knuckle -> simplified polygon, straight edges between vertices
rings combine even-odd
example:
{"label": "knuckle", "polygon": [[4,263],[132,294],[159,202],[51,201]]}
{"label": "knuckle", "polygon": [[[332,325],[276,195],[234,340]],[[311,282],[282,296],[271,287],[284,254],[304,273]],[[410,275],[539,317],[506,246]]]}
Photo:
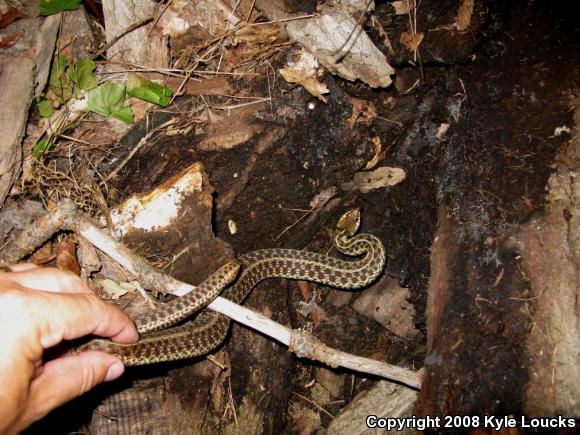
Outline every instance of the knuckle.
{"label": "knuckle", "polygon": [[66,270],[58,270],[59,274],[61,275],[63,280],[68,280],[70,285],[77,287],[79,287],[79,289],[85,290],[89,289],[89,288],[85,282],[77,275],[74,272]]}
{"label": "knuckle", "polygon": [[84,364],[81,374],[81,382],[79,386],[80,387],[79,396],[85,393],[91,389],[95,386],[97,377],[96,374],[97,369],[94,364]]}
{"label": "knuckle", "polygon": [[28,311],[29,306],[27,294],[15,285],[8,288],[4,288],[0,290],[0,309],[3,311],[18,312],[23,313]]}
{"label": "knuckle", "polygon": [[34,326],[34,302],[27,292],[14,286],[14,287],[0,290],[0,324],[4,327],[10,327],[13,337],[25,337],[30,333]]}

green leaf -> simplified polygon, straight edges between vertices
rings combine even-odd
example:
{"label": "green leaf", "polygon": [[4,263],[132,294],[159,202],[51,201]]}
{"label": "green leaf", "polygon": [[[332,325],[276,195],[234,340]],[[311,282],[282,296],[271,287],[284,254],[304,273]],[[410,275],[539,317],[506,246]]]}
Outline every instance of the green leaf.
{"label": "green leaf", "polygon": [[168,105],[173,94],[173,90],[170,88],[162,86],[141,76],[131,74],[127,81],[127,94],[133,97],[153,103],[164,107]]}
{"label": "green leaf", "polygon": [[88,92],[88,105],[89,109],[103,116],[108,116],[122,108],[122,104],[126,97],[125,87],[117,83],[108,81]]}
{"label": "green leaf", "polygon": [[75,9],[80,4],[82,0],[39,0],[39,7],[40,15],[45,16],[55,14],[62,11]]}
{"label": "green leaf", "polygon": [[54,138],[45,138],[37,142],[33,149],[32,153],[33,157],[37,160],[39,160],[42,155],[51,148],[54,143]]}
{"label": "green leaf", "polygon": [[88,92],[88,106],[90,110],[104,116],[112,116],[127,123],[131,123],[133,119],[133,114],[130,106],[123,106],[126,96],[126,92],[125,87],[117,83],[108,81],[93,89]]}
{"label": "green leaf", "polygon": [[39,111],[40,116],[44,118],[46,118],[50,117],[54,113],[54,109],[48,100],[42,100],[37,103],[37,107]]}
{"label": "green leaf", "polygon": [[67,66],[67,61],[64,56],[60,56],[52,61],[53,62],[49,78],[49,91],[51,91],[51,95],[56,99],[59,104],[63,104],[71,98],[73,94],[73,90],[69,78],[65,75],[65,70]]}
{"label": "green leaf", "polygon": [[73,82],[77,84],[79,88],[86,90],[90,90],[94,88],[98,85],[98,78],[92,73],[96,67],[96,65],[90,58],[84,58],[79,60],[73,65],[68,68],[66,73],[68,78]]}
{"label": "green leaf", "polygon": [[130,105],[127,105],[116,111],[111,114],[114,118],[118,119],[130,125],[133,121],[133,114],[132,109]]}
{"label": "green leaf", "polygon": [[63,56],[59,56],[53,60],[52,66],[49,78],[49,84],[55,86],[59,85],[63,75],[67,66],[67,59]]}

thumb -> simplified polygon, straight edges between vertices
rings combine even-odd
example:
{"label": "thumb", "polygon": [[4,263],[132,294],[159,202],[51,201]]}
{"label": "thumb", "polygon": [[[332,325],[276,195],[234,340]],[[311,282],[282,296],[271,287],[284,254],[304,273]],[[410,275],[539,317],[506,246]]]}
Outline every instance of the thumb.
{"label": "thumb", "polygon": [[68,355],[49,361],[43,368],[39,376],[33,380],[30,389],[29,401],[24,419],[29,424],[41,418],[57,407],[88,391],[100,383],[118,378],[124,371],[124,366],[116,357],[102,352],[88,351],[75,355]]}

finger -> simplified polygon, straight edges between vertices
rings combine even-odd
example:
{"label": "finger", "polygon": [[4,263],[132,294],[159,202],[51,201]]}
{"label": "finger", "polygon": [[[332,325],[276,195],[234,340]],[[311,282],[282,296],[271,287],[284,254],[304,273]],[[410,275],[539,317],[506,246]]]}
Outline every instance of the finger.
{"label": "finger", "polygon": [[64,340],[70,340],[92,334],[97,336],[106,337],[121,343],[130,343],[138,340],[138,333],[132,320],[120,310],[112,305],[104,302],[92,294],[70,294],[39,292],[33,292],[30,299],[30,312],[35,314],[30,321],[35,323],[40,333],[41,346],[45,349],[53,346]]}
{"label": "finger", "polygon": [[123,365],[116,357],[100,352],[89,351],[73,356],[66,356],[50,361],[45,365],[41,375],[32,381],[30,389],[30,400],[24,418],[28,424],[41,418],[53,409],[88,391],[100,383],[118,378],[124,371]]}
{"label": "finger", "polygon": [[93,293],[91,289],[77,276],[70,272],[63,271],[53,268],[38,267],[19,270],[15,270],[12,265],[13,272],[9,274],[9,278],[21,286],[32,289],[53,292],[76,293]]}
{"label": "finger", "polygon": [[13,272],[17,272],[40,268],[41,267],[33,263],[17,263],[19,264],[15,264],[5,265]]}

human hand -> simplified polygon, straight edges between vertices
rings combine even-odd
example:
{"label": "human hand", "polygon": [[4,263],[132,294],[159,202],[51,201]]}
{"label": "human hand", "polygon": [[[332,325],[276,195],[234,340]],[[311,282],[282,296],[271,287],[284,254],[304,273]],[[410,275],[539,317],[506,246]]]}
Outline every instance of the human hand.
{"label": "human hand", "polygon": [[116,357],[100,352],[89,351],[74,355],[65,355],[46,362],[42,360],[44,351],[66,340],[78,338],[90,334],[108,338],[120,343],[130,343],[138,340],[138,334],[132,321],[117,308],[100,300],[81,279],[73,274],[50,268],[42,268],[29,264],[11,266],[12,272],[0,273],[0,433],[17,433],[55,408],[86,392],[101,382],[116,379],[123,373],[124,367]]}

